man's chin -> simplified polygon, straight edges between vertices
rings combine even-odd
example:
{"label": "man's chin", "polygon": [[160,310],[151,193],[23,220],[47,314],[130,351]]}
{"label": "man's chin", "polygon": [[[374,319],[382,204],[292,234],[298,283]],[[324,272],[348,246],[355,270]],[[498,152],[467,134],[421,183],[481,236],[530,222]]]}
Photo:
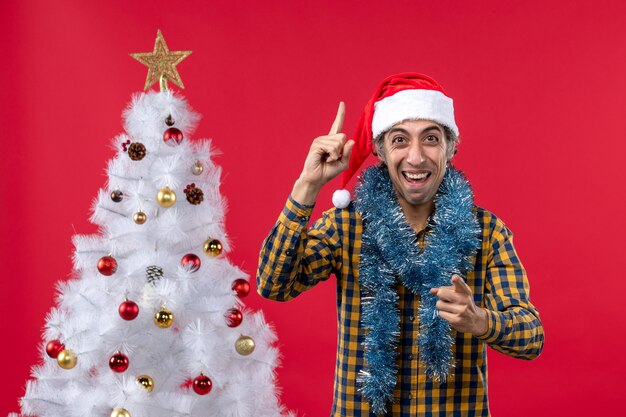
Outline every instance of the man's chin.
{"label": "man's chin", "polygon": [[420,193],[419,196],[412,192],[411,194],[407,193],[401,197],[405,204],[409,206],[418,207],[422,206],[426,204],[431,204],[434,199],[434,194],[432,196]]}

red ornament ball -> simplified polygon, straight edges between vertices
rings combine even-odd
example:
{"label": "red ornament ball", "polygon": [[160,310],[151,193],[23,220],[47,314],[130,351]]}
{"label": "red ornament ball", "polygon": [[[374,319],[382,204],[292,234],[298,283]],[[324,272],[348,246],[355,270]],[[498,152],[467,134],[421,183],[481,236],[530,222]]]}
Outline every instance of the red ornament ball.
{"label": "red ornament ball", "polygon": [[232,289],[237,295],[240,298],[247,296],[250,290],[250,285],[248,281],[242,278],[241,278],[234,281],[233,281],[232,285]]}
{"label": "red ornament ball", "polygon": [[50,341],[46,346],[46,352],[49,357],[56,359],[61,351],[65,349],[65,345],[62,343],[57,339]]}
{"label": "red ornament ball", "polygon": [[110,276],[116,272],[117,268],[117,261],[111,256],[104,256],[98,260],[97,267],[98,271],[103,275]]}
{"label": "red ornament ball", "polygon": [[127,370],[129,366],[129,361],[127,356],[120,352],[118,352],[111,356],[109,361],[109,365],[111,369],[115,372],[119,373],[123,372]]}
{"label": "red ornament ball", "polygon": [[206,376],[201,374],[193,380],[193,389],[196,394],[201,395],[206,395],[211,391],[212,387],[212,383],[210,379]]}
{"label": "red ornament ball", "polygon": [[201,264],[201,262],[200,258],[196,255],[192,253],[183,256],[181,260],[181,264],[184,268],[188,269],[192,272],[196,272],[200,268]]}
{"label": "red ornament ball", "polygon": [[183,139],[183,133],[178,129],[174,127],[172,127],[167,129],[164,133],[163,138],[166,143],[171,146],[173,146],[181,143]]}
{"label": "red ornament ball", "polygon": [[235,308],[231,308],[233,309],[229,309],[226,315],[226,319],[228,327],[234,328],[240,325],[243,319],[243,317],[242,312]]}
{"label": "red ornament ball", "polygon": [[137,304],[133,301],[129,300],[126,300],[120,304],[119,309],[119,314],[121,318],[128,321],[133,320],[137,317],[139,312],[139,308]]}

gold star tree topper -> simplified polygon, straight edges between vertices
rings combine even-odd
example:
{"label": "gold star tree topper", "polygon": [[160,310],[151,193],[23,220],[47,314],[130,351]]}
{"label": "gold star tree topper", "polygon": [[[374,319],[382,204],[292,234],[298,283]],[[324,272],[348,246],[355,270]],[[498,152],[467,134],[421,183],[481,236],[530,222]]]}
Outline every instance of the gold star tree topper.
{"label": "gold star tree topper", "polygon": [[135,53],[129,55],[149,68],[144,88],[145,91],[158,81],[160,85],[160,91],[168,91],[167,84],[168,80],[181,88],[185,88],[176,67],[178,64],[190,55],[193,51],[170,51],[160,30],[158,29],[153,52]]}

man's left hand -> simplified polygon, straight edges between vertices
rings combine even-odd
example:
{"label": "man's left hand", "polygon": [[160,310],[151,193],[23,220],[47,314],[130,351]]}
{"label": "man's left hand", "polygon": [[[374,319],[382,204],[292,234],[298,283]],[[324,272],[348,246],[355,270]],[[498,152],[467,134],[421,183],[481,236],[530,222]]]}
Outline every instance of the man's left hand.
{"label": "man's left hand", "polygon": [[474,301],[472,291],[460,276],[455,274],[452,278],[453,285],[440,287],[431,289],[430,293],[436,295],[439,299],[436,304],[440,317],[448,321],[453,328],[460,332],[471,333],[476,336],[484,335],[488,330],[488,324],[487,311],[483,308],[477,307]]}

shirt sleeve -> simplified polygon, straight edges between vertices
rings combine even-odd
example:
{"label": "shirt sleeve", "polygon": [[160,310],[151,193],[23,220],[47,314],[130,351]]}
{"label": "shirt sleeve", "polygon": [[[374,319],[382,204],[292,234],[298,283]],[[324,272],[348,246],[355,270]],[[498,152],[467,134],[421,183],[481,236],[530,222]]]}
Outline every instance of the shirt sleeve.
{"label": "shirt sleeve", "polygon": [[513,245],[513,237],[511,231],[497,218],[495,227],[491,235],[491,251],[488,261],[485,294],[485,307],[488,313],[488,330],[486,334],[478,337],[487,343],[494,349],[510,356],[522,359],[534,359],[542,352],[544,337],[543,327],[537,310],[530,302],[528,278]]}
{"label": "shirt sleeve", "polygon": [[257,272],[257,291],[261,296],[278,301],[288,301],[314,286],[319,282],[328,279],[331,273],[341,269],[341,249],[340,239],[335,222],[331,218],[328,212],[307,231],[307,226],[314,206],[301,205],[290,197],[276,223],[262,244]]}

